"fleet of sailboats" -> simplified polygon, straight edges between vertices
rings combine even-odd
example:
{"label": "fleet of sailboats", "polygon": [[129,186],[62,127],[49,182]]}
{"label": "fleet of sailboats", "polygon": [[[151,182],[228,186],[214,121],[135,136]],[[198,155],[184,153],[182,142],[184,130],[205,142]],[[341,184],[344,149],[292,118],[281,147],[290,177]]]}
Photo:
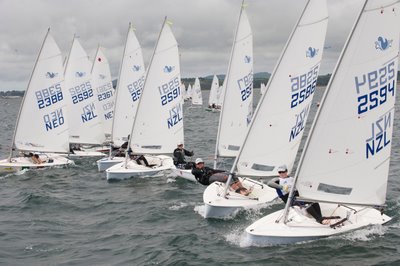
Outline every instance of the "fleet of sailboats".
{"label": "fleet of sailboats", "polygon": [[106,169],[107,179],[124,179],[137,176],[154,176],[169,170],[174,167],[173,158],[164,154],[171,154],[178,142],[182,142],[184,138],[183,131],[183,114],[181,88],[180,67],[178,45],[171,29],[169,22],[165,19],[155,49],[148,68],[133,124],[128,145],[131,149],[133,154],[139,154],[144,155],[148,162],[153,167],[138,164],[136,160],[128,160],[128,158],[123,162]]}
{"label": "fleet of sailboats", "polygon": [[[0,172],[74,165],[68,156],[107,156],[100,150],[107,142],[110,155],[97,161],[99,171],[105,171],[107,180],[120,180],[135,177],[151,177],[169,174],[196,181],[190,169],[176,169],[170,156],[177,144],[184,141],[183,101],[190,99],[192,107],[203,103],[199,77],[186,87],[182,82],[178,44],[172,31],[170,22],[165,18],[146,73],[141,47],[133,26],[129,24],[116,90],[112,85],[110,67],[102,46],[98,47],[92,63],[75,35],[68,56],[64,64],[61,52],[48,29],[31,75],[19,112],[8,158],[0,160]],[[393,129],[400,36],[400,2],[396,0],[366,0],[348,37],[319,107],[303,148],[285,208],[269,214],[244,229],[251,244],[286,244],[316,239],[344,233],[371,225],[382,225],[393,219],[383,213],[386,198]],[[267,85],[261,84],[261,100],[253,113],[253,36],[243,0],[236,29],[226,76],[221,87],[215,74],[211,84],[207,110],[220,111],[214,158],[214,168],[218,168],[218,160],[225,157],[234,159],[227,183],[213,182],[203,192],[204,218],[225,218],[234,216],[241,209],[258,208],[277,199],[278,193],[260,180],[278,175],[278,166],[285,164],[292,173],[310,111],[323,53],[328,21],[327,0],[308,0],[279,58]],[[310,203],[319,203],[325,223],[310,217],[305,210]],[[235,175],[250,192],[247,196],[229,188]]]}
{"label": "fleet of sailboats", "polygon": [[[237,175],[243,177],[242,182],[253,192],[247,196],[238,197],[228,189],[229,180],[226,184],[215,182],[207,187],[204,193],[203,198],[206,208],[205,217],[223,218],[242,208],[254,208],[271,201],[277,197],[276,191],[248,177],[263,177],[277,175],[276,169],[279,165],[286,164],[292,168],[310,107],[313,94],[315,90],[319,67],[322,56],[328,19],[326,0],[309,0],[287,43],[271,77],[268,86],[259,103],[248,130],[242,138],[242,144],[236,152],[236,158],[230,172],[237,171]],[[226,90],[224,103],[221,118],[230,103],[227,99],[230,90]],[[307,82],[300,86],[300,80],[304,77]],[[312,57],[307,52],[311,50],[315,51]],[[303,92],[303,98],[295,98]],[[223,123],[219,129],[224,129]],[[305,40],[304,36],[311,36]],[[226,85],[229,87],[229,80]]]}
{"label": "fleet of sailboats", "polygon": [[320,238],[340,234],[370,225],[386,223],[392,219],[381,212],[385,203],[392,141],[395,98],[399,52],[399,32],[400,18],[398,14],[400,7],[399,1],[388,0],[384,1],[370,0],[366,1],[345,45],[329,83],[309,134],[296,172],[294,184],[291,189],[289,198],[293,197],[295,188],[299,192],[302,201],[319,202],[323,216],[337,216],[330,225],[320,224],[306,215],[298,204],[291,205],[289,200],[284,209],[268,215],[246,228],[246,232],[253,243],[284,244]]}
{"label": "fleet of sailboats", "polygon": [[124,50],[121,62],[117,87],[115,93],[115,102],[113,112],[114,117],[111,129],[111,145],[108,157],[98,160],[97,163],[99,171],[104,171],[110,167],[120,162],[124,161],[124,156],[114,156],[113,150],[121,147],[124,143],[129,141],[128,137],[131,133],[133,124],[144,83],[145,75],[145,69],[141,46],[136,36],[134,28],[130,22],[128,29]]}

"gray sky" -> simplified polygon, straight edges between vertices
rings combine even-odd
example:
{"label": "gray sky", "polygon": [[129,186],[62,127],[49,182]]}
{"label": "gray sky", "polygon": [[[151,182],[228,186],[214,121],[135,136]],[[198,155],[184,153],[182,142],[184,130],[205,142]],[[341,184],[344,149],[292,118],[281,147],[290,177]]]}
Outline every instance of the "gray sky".
{"label": "gray sky", "polygon": [[[111,66],[112,78],[117,78],[129,21],[135,26],[138,40],[142,46],[146,68],[149,61],[165,15],[173,22],[172,29],[179,44],[181,57],[181,77],[200,77],[215,74],[225,74],[229,60],[233,38],[242,0],[33,0],[0,0],[0,90],[25,90],[40,47],[48,27],[51,27],[52,34],[64,55],[67,55],[74,33],[80,36],[80,42],[92,60],[99,43],[103,46]],[[254,44],[254,72],[272,72],[275,64],[287,39],[307,0],[247,0],[247,11],[253,32]],[[320,74],[331,73],[348,34],[362,5],[363,0],[327,0],[329,16],[328,31]]]}

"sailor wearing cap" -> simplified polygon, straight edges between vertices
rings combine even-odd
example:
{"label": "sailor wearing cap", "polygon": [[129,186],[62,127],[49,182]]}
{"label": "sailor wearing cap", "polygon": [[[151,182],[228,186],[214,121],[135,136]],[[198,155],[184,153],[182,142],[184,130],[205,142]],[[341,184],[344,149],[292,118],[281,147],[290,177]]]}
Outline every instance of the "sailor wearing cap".
{"label": "sailor wearing cap", "polygon": [[182,141],[180,141],[177,143],[177,147],[173,152],[173,154],[174,158],[173,158],[175,166],[178,168],[183,169],[189,169],[193,167],[193,163],[191,162],[186,162],[185,155],[188,156],[193,156],[194,154],[194,152],[193,151],[189,151],[183,148],[184,146]]}

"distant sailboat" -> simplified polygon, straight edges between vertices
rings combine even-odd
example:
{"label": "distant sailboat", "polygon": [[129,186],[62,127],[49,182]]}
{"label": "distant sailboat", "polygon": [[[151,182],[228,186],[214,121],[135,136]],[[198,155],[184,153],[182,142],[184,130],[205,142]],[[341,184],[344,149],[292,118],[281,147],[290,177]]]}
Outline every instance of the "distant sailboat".
{"label": "distant sailboat", "polygon": [[192,86],[190,83],[187,88],[186,95],[186,99],[184,100],[190,100],[192,99],[193,91]]}
{"label": "distant sailboat", "polygon": [[219,104],[218,106],[219,90],[219,81],[216,75],[214,75],[213,78],[211,85],[209,97],[208,106],[206,109],[206,110],[211,111],[215,111],[220,110],[221,106]]}
{"label": "distant sailboat", "polygon": [[91,76],[91,64],[86,53],[80,44],[77,37],[74,36],[71,48],[66,62],[64,74],[65,76],[66,95],[68,106],[67,108],[69,119],[70,138],[71,148],[76,156],[104,156],[106,155],[95,150],[83,151],[83,145],[91,145],[98,146],[102,145],[105,140],[105,136],[103,132],[101,119],[95,89],[93,86]]}
{"label": "distant sailboat", "polygon": [[194,85],[192,91],[193,89],[192,98],[192,105],[201,105],[203,104],[201,88],[199,78],[196,77]]}
{"label": "distant sailboat", "polygon": [[[37,59],[21,104],[16,124],[9,158],[0,161],[0,171],[18,171],[24,169],[61,166],[73,164],[73,161],[61,156],[52,153],[69,153],[68,121],[65,100],[64,82],[61,50],[59,48],[50,33],[49,29],[44,40]],[[30,157],[14,157],[14,149],[25,152],[37,153],[42,163],[36,165]]]}
{"label": "distant sailboat", "polygon": [[140,165],[134,160],[129,160],[113,166],[106,170],[107,179],[123,179],[140,176],[153,176],[161,174],[174,167],[172,158],[163,154],[171,154],[175,148],[178,142],[182,142],[184,138],[183,133],[183,121],[182,102],[180,88],[180,70],[178,46],[167,19],[165,19],[151,60],[148,69],[136,114],[133,124],[131,136],[128,146],[132,149],[132,154],[144,154],[151,167]]}
{"label": "distant sailboat", "polygon": [[260,93],[262,96],[265,92],[267,87],[266,86],[264,83],[261,83],[260,88]]}
{"label": "distant sailboat", "polygon": [[295,187],[299,191],[301,201],[319,202],[323,216],[337,217],[326,221],[331,221],[330,225],[317,223],[315,219],[306,216],[300,206],[287,204],[285,209],[270,214],[250,225],[245,231],[251,244],[285,244],[321,238],[344,233],[368,226],[385,224],[392,219],[382,212],[382,208],[385,203],[391,150],[394,116],[394,111],[399,53],[400,11],[400,2],[391,0],[367,0],[348,38],[326,90],[307,139],[299,164],[289,198],[293,197]]}
{"label": "distant sailboat", "polygon": [[[205,216],[218,218],[233,214],[237,210],[244,208],[255,208],[278,197],[276,191],[264,185],[257,184],[250,177],[264,177],[278,175],[277,167],[282,164],[287,164],[291,171],[296,156],[316,85],[316,81],[322,56],[328,20],[326,1],[320,0],[309,0],[289,39],[278,61],[265,93],[264,93],[256,110],[238,155],[232,166],[231,172],[237,171],[237,175],[242,177],[243,183],[249,188],[253,188],[253,192],[247,197],[226,196],[231,193],[226,185],[216,182],[208,186],[204,193],[203,198],[206,208]],[[224,102],[224,109],[228,106],[228,102]],[[308,54],[310,50],[314,51],[313,55]],[[310,36],[306,40],[304,36]]]}
{"label": "distant sailboat", "polygon": [[[145,69],[141,47],[135,34],[135,29],[130,22],[128,29],[124,50],[121,62],[115,98],[114,117],[112,125],[111,140],[112,147],[119,147],[124,143],[128,141],[128,137],[131,133],[141,93],[143,88],[145,76]],[[111,166],[124,161],[124,157],[118,157],[111,155],[112,148],[110,148],[110,152],[108,158],[103,158],[97,161],[99,171],[104,171]]]}
{"label": "distant sailboat", "polygon": [[110,68],[109,63],[105,55],[101,46],[98,46],[95,58],[94,59],[91,72],[93,86],[96,93],[97,101],[98,99],[99,115],[101,116],[102,126],[105,137],[109,139],[111,135],[111,129],[112,125],[115,93],[112,84]]}

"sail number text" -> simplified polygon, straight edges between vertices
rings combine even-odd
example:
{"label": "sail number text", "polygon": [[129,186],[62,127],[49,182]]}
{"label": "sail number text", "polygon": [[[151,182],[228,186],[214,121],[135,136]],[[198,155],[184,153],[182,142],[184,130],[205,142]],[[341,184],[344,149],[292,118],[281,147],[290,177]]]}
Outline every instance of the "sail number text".
{"label": "sail number text", "polygon": [[242,101],[244,101],[250,97],[252,93],[253,77],[253,72],[250,72],[249,74],[238,80],[237,81],[239,88],[241,96]]}
{"label": "sail number text", "polygon": [[111,82],[106,84],[102,86],[101,86],[96,89],[97,90],[98,100],[99,102],[107,99],[112,97],[113,95],[113,90]]}
{"label": "sail number text", "polygon": [[44,89],[36,91],[35,93],[39,109],[41,109],[47,107],[60,101],[63,100],[63,96],[61,88],[61,86],[59,83]]}
{"label": "sail number text", "polygon": [[90,81],[85,82],[77,86],[70,88],[69,90],[72,100],[73,104],[76,104],[85,100],[91,97],[93,97],[93,92],[92,87]]}
{"label": "sail number text", "polygon": [[292,92],[291,101],[291,108],[295,107],[303,102],[315,92],[316,85],[317,81],[319,68],[319,64],[310,69],[311,70],[306,73],[295,77],[291,77],[290,82],[291,80],[291,94]]}
{"label": "sail number text", "polygon": [[144,76],[141,76],[139,79],[127,85],[128,90],[131,96],[133,102],[137,101],[140,97],[141,93],[144,83]]}
{"label": "sail number text", "polygon": [[169,81],[170,82],[165,83],[158,87],[159,92],[161,96],[161,102],[162,106],[166,105],[167,104],[180,96],[180,82],[178,77],[176,77]]}
{"label": "sail number text", "polygon": [[358,106],[357,108],[358,114],[362,114],[379,106],[385,103],[388,99],[389,96],[394,97],[395,93],[394,89],[396,80],[395,79],[395,72],[397,68],[394,61],[391,61],[384,66],[379,69],[357,76],[354,78],[357,95]]}

